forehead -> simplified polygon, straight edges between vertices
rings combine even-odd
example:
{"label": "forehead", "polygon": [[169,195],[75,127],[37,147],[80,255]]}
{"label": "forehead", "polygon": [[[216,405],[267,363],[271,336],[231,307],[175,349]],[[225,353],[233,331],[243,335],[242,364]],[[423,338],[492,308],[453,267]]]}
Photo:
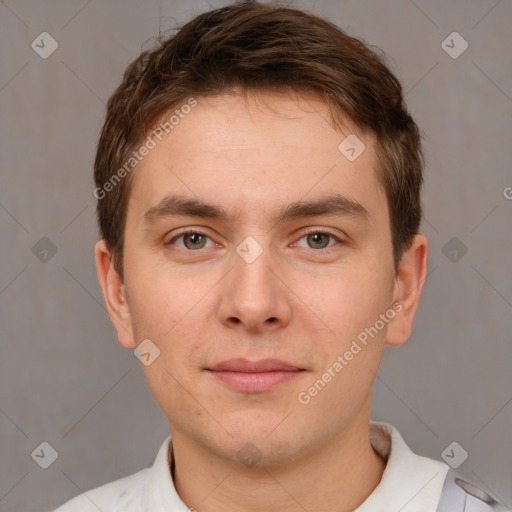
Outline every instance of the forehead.
{"label": "forehead", "polygon": [[276,218],[278,202],[281,212],[286,204],[338,192],[359,203],[373,216],[385,214],[386,200],[377,178],[374,135],[363,131],[348,119],[344,119],[340,130],[333,127],[327,105],[320,98],[310,95],[298,95],[261,93],[246,97],[235,95],[223,95],[197,99],[198,104],[185,115],[181,116],[168,135],[160,141],[155,139],[156,145],[135,169],[129,211],[135,208],[138,218],[170,194],[199,199],[210,204],[222,204],[227,212],[238,218],[257,210]]}

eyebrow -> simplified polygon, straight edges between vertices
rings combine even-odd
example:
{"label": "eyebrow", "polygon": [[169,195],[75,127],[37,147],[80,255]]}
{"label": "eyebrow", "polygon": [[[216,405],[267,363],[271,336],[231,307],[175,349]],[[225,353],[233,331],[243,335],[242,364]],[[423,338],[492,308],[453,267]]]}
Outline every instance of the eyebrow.
{"label": "eyebrow", "polygon": [[[288,205],[270,218],[275,224],[299,218],[323,215],[350,216],[366,220],[370,217],[368,210],[355,200],[340,194],[330,194],[310,201],[298,201]],[[145,223],[150,223],[160,218],[165,218],[173,216],[188,216],[226,221],[231,219],[230,214],[220,206],[204,202],[197,199],[174,195],[169,195],[147,210],[144,215]]]}

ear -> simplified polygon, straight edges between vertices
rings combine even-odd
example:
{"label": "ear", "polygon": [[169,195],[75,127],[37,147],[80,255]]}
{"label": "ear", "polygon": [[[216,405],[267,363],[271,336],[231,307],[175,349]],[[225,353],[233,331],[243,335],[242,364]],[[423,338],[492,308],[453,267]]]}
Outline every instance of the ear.
{"label": "ear", "polygon": [[409,337],[411,333],[415,314],[419,301],[421,291],[426,277],[428,244],[426,236],[419,234],[414,237],[411,247],[403,253],[395,278],[395,283],[393,299],[393,308],[397,313],[388,326],[386,337],[386,344],[393,346],[397,346],[403,344]]}
{"label": "ear", "polygon": [[95,244],[95,256],[98,280],[101,286],[106,305],[107,310],[113,325],[116,330],[119,342],[123,346],[127,348],[136,348],[134,340],[130,311],[126,300],[125,287],[119,275],[114,266],[111,254],[107,247],[105,240],[101,239]]}

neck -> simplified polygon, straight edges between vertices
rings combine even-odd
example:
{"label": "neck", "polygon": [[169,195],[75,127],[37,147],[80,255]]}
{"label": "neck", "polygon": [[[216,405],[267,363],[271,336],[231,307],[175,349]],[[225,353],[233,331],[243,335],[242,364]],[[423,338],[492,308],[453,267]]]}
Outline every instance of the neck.
{"label": "neck", "polygon": [[370,443],[368,433],[368,418],[364,418],[307,455],[286,464],[260,468],[255,466],[248,468],[219,457],[198,447],[179,432],[173,433],[173,448],[176,468],[174,478],[175,487],[183,502],[198,512],[212,512],[220,510],[227,512],[254,512],[264,510],[271,512],[295,512],[299,510],[345,512],[352,511],[362,504],[379,483],[385,468],[385,463],[379,455],[375,453]]}

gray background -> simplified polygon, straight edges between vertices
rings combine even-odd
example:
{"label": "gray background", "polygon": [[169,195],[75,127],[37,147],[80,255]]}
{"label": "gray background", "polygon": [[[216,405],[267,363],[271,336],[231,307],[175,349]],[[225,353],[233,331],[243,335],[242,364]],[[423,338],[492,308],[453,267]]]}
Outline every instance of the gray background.
{"label": "gray background", "polygon": [[[47,511],[82,491],[138,470],[151,463],[168,429],[166,420],[148,392],[134,355],[117,344],[96,280],[92,248],[98,234],[95,227],[92,169],[95,147],[107,100],[120,80],[124,69],[154,35],[203,11],[227,3],[195,1],[6,0],[0,3],[0,156],[0,252],[0,511],[9,512]],[[512,4],[507,0],[440,1],[309,1],[289,3],[329,18],[350,33],[380,47],[390,56],[389,63],[407,90],[406,100],[424,135],[427,161],[423,231],[430,239],[429,272],[412,337],[402,348],[388,348],[375,386],[373,418],[393,423],[416,451],[438,459],[451,441],[457,441],[470,455],[459,469],[512,506],[512,401],[511,368],[512,296],[511,247],[512,194],[511,151],[512,78]],[[48,31],[60,45],[55,53],[43,60],[30,46],[42,31]],[[58,451],[58,459],[47,469],[39,468],[30,454],[44,440]],[[440,45],[455,30],[469,43],[469,48],[455,60]],[[58,252],[44,263],[31,250],[42,237],[50,238]],[[463,245],[469,250],[461,259]]]}

